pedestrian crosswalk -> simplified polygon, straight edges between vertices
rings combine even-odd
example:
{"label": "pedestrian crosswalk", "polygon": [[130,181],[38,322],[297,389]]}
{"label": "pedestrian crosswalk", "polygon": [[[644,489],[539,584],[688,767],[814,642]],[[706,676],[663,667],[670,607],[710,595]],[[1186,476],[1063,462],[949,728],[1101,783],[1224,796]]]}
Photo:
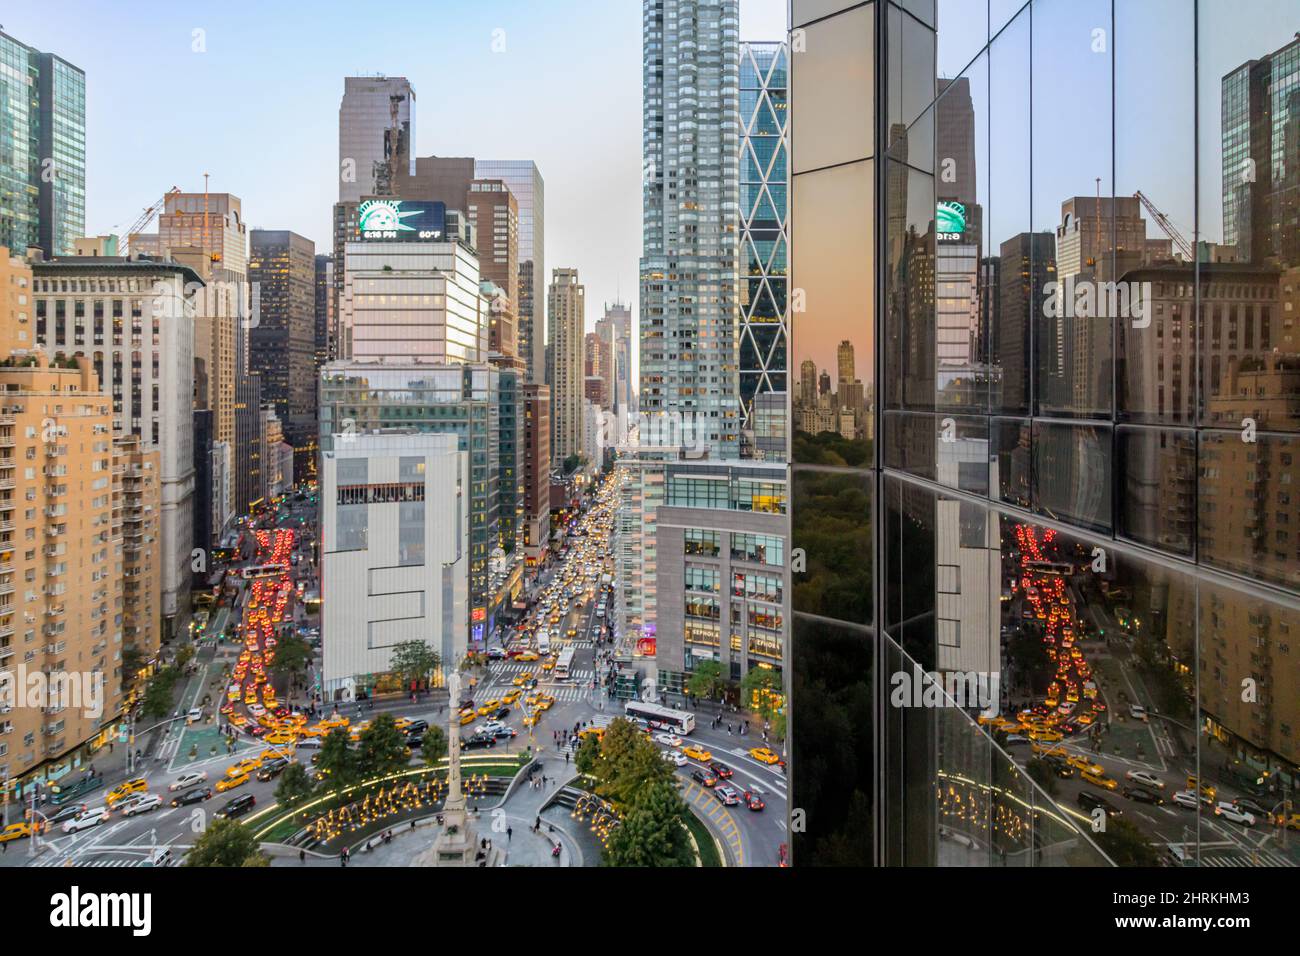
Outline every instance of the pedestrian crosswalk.
{"label": "pedestrian crosswalk", "polygon": [[1202,853],[1201,866],[1222,868],[1227,867],[1293,867],[1297,864],[1280,853],[1270,850],[1237,850],[1224,853]]}

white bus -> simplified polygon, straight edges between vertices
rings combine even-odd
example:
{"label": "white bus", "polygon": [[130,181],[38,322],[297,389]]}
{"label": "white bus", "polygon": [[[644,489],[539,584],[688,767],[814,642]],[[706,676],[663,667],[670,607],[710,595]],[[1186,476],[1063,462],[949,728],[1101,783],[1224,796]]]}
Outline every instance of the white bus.
{"label": "white bus", "polygon": [[239,574],[246,579],[256,579],[281,576],[287,574],[288,568],[285,564],[270,563],[259,565],[246,566]]}
{"label": "white bus", "polygon": [[567,680],[571,675],[572,666],[575,655],[575,650],[571,645],[561,650],[556,664],[554,670],[554,678],[558,680]]}
{"label": "white bus", "polygon": [[679,734],[689,734],[695,729],[695,717],[692,713],[673,709],[652,703],[636,701],[629,701],[626,705],[625,711],[628,718],[645,720],[651,729],[672,731]]}

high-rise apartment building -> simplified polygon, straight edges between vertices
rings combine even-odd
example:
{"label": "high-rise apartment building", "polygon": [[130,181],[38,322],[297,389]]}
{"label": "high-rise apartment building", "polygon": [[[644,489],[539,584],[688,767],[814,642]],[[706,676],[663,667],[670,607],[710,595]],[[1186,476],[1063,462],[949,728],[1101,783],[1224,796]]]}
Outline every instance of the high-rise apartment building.
{"label": "high-rise apartment building", "polygon": [[85,72],[55,54],[39,51],[0,31],[0,101],[6,105],[0,113],[0,141],[6,145],[0,155],[0,244],[21,256],[30,247],[39,247],[47,257],[73,255],[75,239],[85,234],[85,174],[86,167]]}
{"label": "high-rise apartment building", "polygon": [[518,246],[517,254],[518,290],[515,305],[517,332],[517,355],[527,363],[527,382],[541,384],[546,382],[545,350],[548,339],[546,311],[547,274],[545,268],[545,209],[544,182],[535,163],[530,160],[473,160],[473,178],[477,180],[495,180],[505,184],[516,201]]}
{"label": "high-rise apartment building", "polygon": [[[747,446],[755,429],[753,406],[755,395],[787,392],[787,336],[788,235],[786,216],[789,175],[787,154],[788,88],[788,53],[784,42],[748,42],[741,45],[740,74],[740,117],[742,129],[739,175],[740,189],[739,381],[742,421]],[[747,457],[755,452],[746,446]]]}
{"label": "high-rise apartment building", "polygon": [[354,76],[344,78],[344,91],[339,110],[339,202],[359,202],[364,196],[393,195],[392,182],[404,171],[409,172],[415,153],[415,91],[405,77]]}
{"label": "high-rise apartment building", "polygon": [[316,374],[323,365],[334,358],[334,299],[333,295],[334,265],[333,257],[328,254],[317,254],[314,259],[314,353]]}
{"label": "high-rise apartment building", "polygon": [[640,269],[640,410],[647,415],[681,414],[703,436],[706,453],[722,459],[738,457],[741,411],[738,395],[739,238],[740,215],[739,0],[644,0],[643,11],[643,251]]}
{"label": "high-rise apartment building", "polygon": [[547,312],[550,317],[551,349],[549,382],[551,387],[552,457],[557,462],[582,453],[582,405],[584,389],[584,361],[585,287],[579,283],[577,269],[559,268],[554,270],[549,288]]}
{"label": "high-rise apartment building", "polygon": [[[1224,841],[1211,813],[1189,810],[1175,833],[1145,814],[1124,815],[1140,836],[1127,849],[1113,830],[1080,825],[1071,794],[1044,785],[1011,735],[1026,710],[1099,759],[1184,785],[1186,768],[1222,791],[1275,807],[1294,793],[1300,774],[1293,638],[1300,625],[1300,562],[1290,484],[1300,423],[1300,347],[1291,325],[1300,268],[1287,251],[1296,206],[1287,199],[1300,100],[1293,90],[1300,52],[1293,25],[1246,18],[1229,2],[1170,6],[1151,31],[1143,4],[922,5],[878,0],[853,6],[793,3],[791,25],[804,52],[791,57],[791,285],[807,297],[791,326],[791,356],[799,369],[790,473],[792,569],[788,652],[791,801],[811,824],[792,836],[793,865],[1079,866],[1158,862],[1159,848],[1213,867],[1276,862]],[[873,429],[839,427],[848,380],[860,381]],[[1114,36],[1104,49],[1076,46],[1103,10]],[[1081,89],[1090,101],[1059,137],[1059,103]],[[929,702],[895,691],[902,683],[938,685]],[[838,724],[854,730],[828,748],[824,728]],[[1002,729],[978,716],[1001,713]]]}
{"label": "high-rise apartment building", "polygon": [[491,308],[489,335],[491,353],[502,360],[519,361],[517,319],[519,292],[518,261],[518,204],[505,182],[498,180],[476,180],[471,185],[465,200],[467,221],[473,228],[476,239],[480,277],[494,284],[497,291],[489,300]]}
{"label": "high-rise apartment building", "polygon": [[631,309],[621,302],[606,303],[604,315],[597,323],[597,333],[611,345],[613,359],[613,379],[612,399],[614,408],[631,412],[633,387]]}

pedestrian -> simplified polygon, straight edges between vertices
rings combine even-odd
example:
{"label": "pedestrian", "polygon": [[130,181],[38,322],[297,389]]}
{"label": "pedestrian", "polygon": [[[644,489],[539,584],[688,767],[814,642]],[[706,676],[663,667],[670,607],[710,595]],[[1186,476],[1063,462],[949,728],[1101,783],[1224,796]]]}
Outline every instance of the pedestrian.
{"label": "pedestrian", "polygon": [[299,856],[300,860],[300,864],[305,864],[305,850],[300,850]]}
{"label": "pedestrian", "polygon": [[512,827],[507,827],[507,831],[508,844],[512,839],[512,834],[513,832]]}
{"label": "pedestrian", "polygon": [[732,726],[728,721],[727,727],[727,731],[729,735],[732,735]]}

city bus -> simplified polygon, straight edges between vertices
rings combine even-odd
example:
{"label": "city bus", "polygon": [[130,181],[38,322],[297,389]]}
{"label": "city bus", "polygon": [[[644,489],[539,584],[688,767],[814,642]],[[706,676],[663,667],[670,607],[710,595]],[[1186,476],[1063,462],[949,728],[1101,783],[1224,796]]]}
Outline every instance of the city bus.
{"label": "city bus", "polygon": [[569,679],[575,654],[575,649],[571,646],[561,649],[553,674],[554,678],[558,680],[565,680]]}
{"label": "city bus", "polygon": [[1025,563],[1025,569],[1044,574],[1050,574],[1066,576],[1071,576],[1074,572],[1073,564],[1066,562],[1043,560],[1031,560]]}
{"label": "city bus", "polygon": [[666,730],[685,735],[691,733],[695,727],[695,717],[693,713],[673,709],[652,703],[636,701],[629,701],[626,705],[625,712],[628,718],[643,720],[653,729]]}
{"label": "city bus", "polygon": [[285,564],[273,563],[268,564],[252,565],[244,568],[240,573],[244,579],[256,579],[282,576],[288,573],[288,568]]}

